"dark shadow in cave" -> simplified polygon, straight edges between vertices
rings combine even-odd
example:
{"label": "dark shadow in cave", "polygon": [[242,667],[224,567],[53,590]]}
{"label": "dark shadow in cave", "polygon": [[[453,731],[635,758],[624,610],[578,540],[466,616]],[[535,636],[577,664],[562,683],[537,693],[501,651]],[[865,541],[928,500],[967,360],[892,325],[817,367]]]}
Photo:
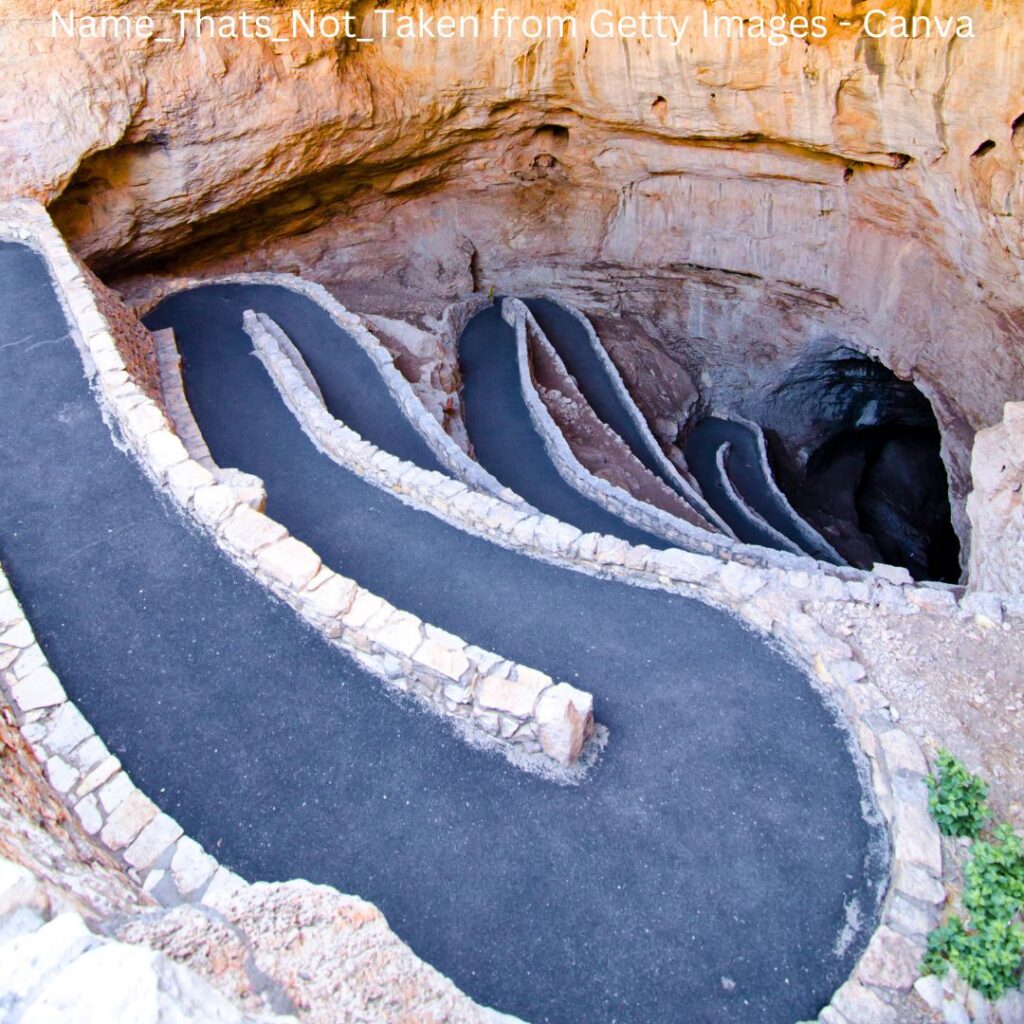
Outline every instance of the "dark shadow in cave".
{"label": "dark shadow in cave", "polygon": [[765,427],[772,442],[773,459],[781,485],[798,511],[816,526],[851,563],[866,568],[878,561],[905,566],[915,578],[954,582],[960,577],[959,542],[952,526],[946,470],[940,455],[941,435],[928,399],[910,382],[902,380],[880,362],[844,346],[803,361],[775,391],[768,404]]}

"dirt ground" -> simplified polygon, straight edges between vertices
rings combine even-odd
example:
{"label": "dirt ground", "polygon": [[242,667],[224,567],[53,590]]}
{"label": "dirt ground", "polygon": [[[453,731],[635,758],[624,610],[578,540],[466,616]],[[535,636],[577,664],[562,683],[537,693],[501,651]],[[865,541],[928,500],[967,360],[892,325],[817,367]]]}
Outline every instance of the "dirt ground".
{"label": "dirt ground", "polygon": [[872,681],[890,698],[902,724],[921,739],[931,758],[939,746],[950,750],[990,783],[989,803],[997,814],[1024,828],[1024,622],[1015,617],[1000,625],[980,624],[976,619],[958,620],[926,614],[899,615],[876,608],[819,601],[807,609],[829,629],[846,638],[867,670]]}

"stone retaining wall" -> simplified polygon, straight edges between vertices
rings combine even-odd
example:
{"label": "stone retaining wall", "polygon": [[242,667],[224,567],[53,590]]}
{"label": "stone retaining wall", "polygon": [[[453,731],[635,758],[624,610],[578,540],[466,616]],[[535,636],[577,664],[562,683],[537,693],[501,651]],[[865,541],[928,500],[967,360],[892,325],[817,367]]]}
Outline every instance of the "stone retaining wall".
{"label": "stone retaining wall", "polygon": [[646,418],[638,407],[610,356],[601,342],[590,320],[578,309],[553,294],[544,294],[544,298],[567,313],[580,323],[588,339],[591,349],[602,364],[606,377],[644,441],[645,447],[657,463],[662,472],[674,483],[687,502],[701,515],[710,522],[715,524],[726,536],[731,536],[731,531],[703,498],[697,484],[668,459],[651,430]]}
{"label": "stone retaining wall", "polygon": [[348,310],[322,285],[290,274],[267,272],[247,272],[204,278],[178,278],[171,282],[161,296],[201,286],[238,284],[245,285],[268,285],[286,288],[313,301],[345,332],[355,340],[374,364],[396,404],[441,463],[455,478],[464,480],[483,492],[498,496],[511,504],[529,507],[520,497],[500,483],[477,462],[468,456],[445,432],[438,420],[428,412],[408,381],[398,369],[390,352],[366,326],[361,318]]}
{"label": "stone retaining wall", "polygon": [[[913,987],[928,933],[938,921],[938,909],[945,900],[939,833],[928,812],[927,761],[914,737],[899,727],[887,699],[869,680],[849,645],[828,633],[804,611],[795,594],[810,597],[812,577],[791,572],[784,587],[767,584],[758,573],[737,563],[725,564],[680,551],[652,553],[605,537],[596,537],[594,553],[620,551],[622,560],[602,563],[605,573],[636,582],[629,569],[655,553],[693,574],[700,565],[709,591],[742,615],[748,622],[782,642],[790,653],[812,669],[814,683],[851,732],[853,754],[864,769],[865,784],[887,826],[892,844],[892,877],[881,908],[881,923],[852,975],[821,1014],[822,1024],[877,1024],[897,1021],[896,1001]],[[275,374],[286,401],[314,442],[343,465],[356,466],[361,440],[328,416],[304,381],[304,376],[278,351],[285,372]],[[379,482],[427,504],[432,490],[438,500],[446,478],[388,458],[381,462]],[[247,314],[247,328],[264,350],[275,347],[267,319]],[[500,508],[500,503],[459,490],[450,507],[461,511],[485,500]],[[557,544],[556,529],[572,529],[541,516],[537,532],[551,531],[548,540]],[[872,912],[874,908],[850,908],[851,920]],[[582,536],[578,535],[566,548],[571,551]]]}
{"label": "stone retaining wall", "polygon": [[[598,534],[585,534],[537,512],[516,495],[511,518],[507,502],[494,503],[490,495],[462,487],[451,492],[458,502],[436,494],[422,494],[414,476],[400,484],[391,471],[372,472],[366,477],[400,494],[413,504],[430,509],[454,525],[538,557],[598,575],[628,576],[631,582],[689,592],[697,586],[704,597],[731,609],[736,605],[731,583],[747,569],[772,590],[791,590],[796,600],[841,600],[915,614],[923,608],[934,614],[958,614],[968,618],[980,613],[999,621],[1005,613],[1024,617],[1024,595],[1012,593],[967,592],[964,587],[939,583],[915,584],[905,569],[878,564],[872,572],[821,562],[806,555],[797,555],[738,543],[725,536],[698,531],[684,550],[656,552],[641,546],[631,550],[627,569],[624,558],[629,545],[608,537],[602,545]],[[200,279],[175,278],[158,289],[160,297],[199,285],[223,283],[282,283],[320,303],[322,291],[333,309],[345,310],[324,288],[291,276],[259,272]],[[737,567],[724,574],[725,584],[717,578],[730,565]],[[505,488],[499,496],[504,499],[510,492]]]}
{"label": "stone retaining wall", "polygon": [[[82,340],[96,368],[95,381],[104,404],[146,470],[196,522],[209,531],[224,551],[371,673],[463,726],[469,725],[504,749],[511,747],[527,755],[540,755],[566,767],[574,762],[593,729],[593,697],[536,670],[506,660],[421,621],[324,566],[314,552],[252,506],[247,494],[217,480],[216,472],[194,460],[159,408],[128,376],[113,337],[97,309],[89,287],[49,220],[37,226],[35,238],[81,331]],[[367,445],[370,459],[392,458]],[[169,387],[172,403],[182,388]],[[532,766],[546,770],[538,760]]]}
{"label": "stone retaining wall", "polygon": [[802,555],[802,549],[770,524],[751,506],[739,492],[728,472],[727,462],[732,446],[728,441],[721,444],[716,451],[715,464],[720,482],[734,508],[745,518],[749,525],[767,533],[782,550]]}
{"label": "stone retaining wall", "polygon": [[266,500],[265,486],[260,478],[235,468],[222,468],[215,463],[196,422],[186,396],[181,371],[181,360],[171,330],[152,332],[158,376],[156,386],[165,411],[175,432],[184,445],[190,458],[212,474],[217,483],[230,487],[238,499],[258,511],[264,511]]}
{"label": "stone retaining wall", "polygon": [[[885,697],[869,680],[848,644],[826,633],[792,596],[810,590],[812,577],[790,574],[785,587],[767,585],[754,570],[679,551],[654,552],[605,537],[594,537],[592,556],[607,574],[644,583],[630,575],[630,565],[644,567],[650,555],[665,556],[669,564],[703,578],[711,591],[756,627],[781,641],[799,661],[812,667],[814,682],[828,703],[835,706],[850,730],[855,756],[864,767],[865,781],[892,838],[892,877],[881,912],[881,923],[853,974],[821,1014],[822,1024],[872,1024],[895,1021],[898,1014],[892,1003],[912,988],[929,931],[938,920],[938,909],[944,900],[940,836],[927,810],[927,762],[914,737],[898,727]],[[493,499],[466,491],[463,486],[444,477],[388,457],[366,463],[360,448],[366,443],[329,416],[290,359],[274,345],[273,322],[249,312],[245,323],[264,359],[278,364],[272,373],[287,403],[315,444],[341,464],[357,470],[377,469],[378,482],[422,505],[453,512],[472,530],[490,536],[512,527],[507,546],[543,535],[552,548],[561,544],[563,551],[577,551],[584,534],[544,516],[516,538],[516,515]],[[481,503],[489,503],[493,523],[471,516]],[[859,908],[860,915],[870,913],[874,908]]]}
{"label": "stone retaining wall", "polygon": [[[676,549],[657,551],[593,533],[584,534],[576,528],[523,505],[514,507],[445,476],[388,457],[366,460],[365,449],[330,446],[321,437],[316,442],[336,460],[409,503],[428,510],[456,526],[504,546],[596,575],[621,577],[639,585],[653,586],[688,594],[697,588],[704,599],[741,613],[746,593],[764,588],[771,595],[786,595],[798,603],[814,600],[842,600],[913,614],[924,610],[933,614],[954,614],[969,618],[981,614],[1000,622],[1004,614],[1024,615],[1024,599],[1012,594],[967,593],[960,587],[934,583],[915,585],[906,569],[879,565],[871,572],[829,565],[810,558],[738,544],[719,537],[723,550],[711,541],[698,541],[708,552]],[[716,536],[697,531],[704,539]],[[310,394],[311,410],[317,404]]]}
{"label": "stone retaining wall", "polygon": [[[531,337],[539,344],[548,345],[547,341],[526,305],[516,299],[505,299],[502,303],[502,315],[515,334],[517,364],[521,393],[534,427],[541,439],[549,458],[559,474],[572,488],[629,524],[658,536],[686,550],[691,550],[712,534],[635,498],[628,492],[591,473],[577,459],[534,387],[530,365],[529,342]],[[552,348],[549,353],[558,359]]]}
{"label": "stone retaining wall", "polygon": [[[811,558],[766,523],[763,528],[777,538],[782,550],[778,551],[737,542],[726,525],[722,535],[700,529],[638,501],[624,491],[593,475],[578,462],[533,389],[529,370],[528,335],[549,344],[525,304],[516,299],[505,299],[502,304],[503,316],[516,333],[517,354],[523,396],[534,424],[556,469],[574,488],[627,522],[666,538],[684,550],[700,552],[722,557],[732,557],[762,565],[790,565],[787,556],[805,562]],[[739,505],[761,526],[760,520],[739,498]]]}
{"label": "stone retaining wall", "polygon": [[[542,399],[537,388],[535,354],[544,359],[561,381],[572,380],[564,363],[525,304],[515,298],[502,301],[502,316],[515,333],[517,367],[521,392],[535,430],[541,438],[548,455],[560,476],[576,490],[625,521],[663,537],[670,542],[688,549],[701,536],[711,534],[710,525],[687,507],[693,518],[688,519],[636,496],[624,487],[598,476],[581,463]],[[587,411],[643,473],[668,491],[667,486],[639,462],[617,434],[597,419],[587,404]],[[587,402],[580,393],[580,401]]]}
{"label": "stone retaining wall", "polygon": [[785,510],[792,523],[808,546],[822,550],[841,564],[845,561],[826,539],[805,519],[794,509],[788,498],[778,485],[769,460],[765,435],[760,425],[735,413],[729,413],[726,418],[747,428],[756,439],[759,462],[763,478],[780,506]]}
{"label": "stone retaining wall", "polygon": [[19,720],[22,733],[44,767],[47,779],[77,817],[86,833],[96,838],[146,891],[156,890],[161,902],[201,901],[208,894],[243,885],[243,881],[202,850],[196,842],[184,836],[182,828],[140,791],[68,696],[41,649],[4,572],[0,571],[0,678]]}

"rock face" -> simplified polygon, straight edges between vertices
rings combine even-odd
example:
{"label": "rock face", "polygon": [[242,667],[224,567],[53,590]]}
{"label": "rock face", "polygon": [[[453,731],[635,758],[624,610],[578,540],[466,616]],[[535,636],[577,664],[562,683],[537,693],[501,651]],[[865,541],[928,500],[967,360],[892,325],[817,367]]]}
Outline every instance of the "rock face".
{"label": "rock face", "polygon": [[973,587],[979,590],[1024,592],[1024,402],[1007,403],[1002,422],[978,433],[972,459],[972,470],[975,488],[967,502],[974,538],[970,576]]}
{"label": "rock face", "polygon": [[220,992],[254,1011],[264,1003],[279,1011],[290,1011],[309,1024],[343,1024],[366,1021],[413,1022],[436,1021],[463,1024],[515,1024],[516,1019],[475,1005],[441,974],[417,958],[391,931],[382,913],[374,905],[327,887],[295,881],[278,884],[259,883],[215,897],[208,907],[183,906],[159,915],[133,919],[119,929],[119,938],[159,950],[175,961],[189,964],[200,970]]}
{"label": "rock face", "polygon": [[[113,915],[137,913],[155,906],[152,900],[138,892],[111,858],[90,839],[67,812],[59,796],[48,783],[42,768],[15,724],[12,709],[0,703],[0,818],[5,823],[0,838],[0,856],[27,869],[32,878],[33,902],[27,903],[38,911],[73,912],[91,923]],[[0,902],[0,913],[8,913],[14,907]]]}
{"label": "rock face", "polygon": [[[636,324],[664,358],[699,385],[702,404],[758,419],[773,386],[815,346],[845,346],[877,358],[929,398],[941,430],[954,524],[966,552],[970,446],[975,431],[998,421],[1003,403],[1024,394],[1024,367],[1019,357],[1024,298],[1018,267],[1024,256],[1024,105],[1016,85],[1024,78],[1024,11],[1012,0],[937,1],[932,16],[971,15],[975,39],[868,37],[861,7],[844,0],[814,0],[810,8],[828,24],[827,38],[779,45],[689,34],[684,42],[600,38],[586,27],[600,0],[585,0],[572,8],[580,29],[575,38],[417,39],[361,44],[302,39],[71,40],[51,37],[49,0],[12,0],[0,25],[0,67],[9,86],[0,97],[0,195],[30,194],[48,201],[61,228],[100,273],[119,279],[142,270],[284,269],[365,297],[354,306],[414,320],[446,298],[470,291],[554,291],[612,322]],[[795,0],[681,0],[676,16],[807,13]],[[95,0],[91,13],[171,15],[172,0]],[[650,409],[662,435],[685,420],[685,409]],[[287,6],[254,0],[246,8],[285,20]],[[888,0],[890,16],[918,13],[912,0]],[[514,13],[550,13],[534,0],[523,0]],[[451,14],[479,13],[466,1],[444,9]]]}

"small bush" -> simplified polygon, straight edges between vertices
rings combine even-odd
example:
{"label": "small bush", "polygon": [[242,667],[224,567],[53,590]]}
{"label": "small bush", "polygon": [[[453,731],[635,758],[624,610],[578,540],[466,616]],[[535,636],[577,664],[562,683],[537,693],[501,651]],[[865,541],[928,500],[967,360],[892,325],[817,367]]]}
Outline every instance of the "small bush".
{"label": "small bush", "polygon": [[990,816],[985,802],[988,791],[987,783],[979,777],[971,774],[963,763],[945,749],[938,752],[939,776],[930,775],[927,781],[930,795],[929,808],[942,833],[949,836],[976,838]]}
{"label": "small bush", "polygon": [[[989,839],[975,841],[964,870],[963,906],[969,917],[952,916],[930,934],[922,972],[944,975],[951,964],[964,981],[990,999],[996,999],[1018,983],[1024,964],[1024,927],[1020,921],[1024,906],[1024,844],[1007,823],[994,828]],[[945,834],[977,836],[989,814],[984,804],[988,787],[947,752],[941,752],[939,779],[932,782],[930,807]],[[951,827],[944,828],[942,814]]]}
{"label": "small bush", "polygon": [[963,980],[990,1000],[995,1000],[1017,985],[1024,956],[1024,928],[1019,924],[1006,921],[991,922],[977,930],[967,929],[960,918],[952,917],[928,936],[928,948],[922,963],[922,972],[944,976],[951,964]]}
{"label": "small bush", "polygon": [[970,859],[965,867],[964,907],[979,924],[1010,919],[1024,908],[1024,844],[1007,823],[993,829],[992,841],[978,841],[972,849]]}

